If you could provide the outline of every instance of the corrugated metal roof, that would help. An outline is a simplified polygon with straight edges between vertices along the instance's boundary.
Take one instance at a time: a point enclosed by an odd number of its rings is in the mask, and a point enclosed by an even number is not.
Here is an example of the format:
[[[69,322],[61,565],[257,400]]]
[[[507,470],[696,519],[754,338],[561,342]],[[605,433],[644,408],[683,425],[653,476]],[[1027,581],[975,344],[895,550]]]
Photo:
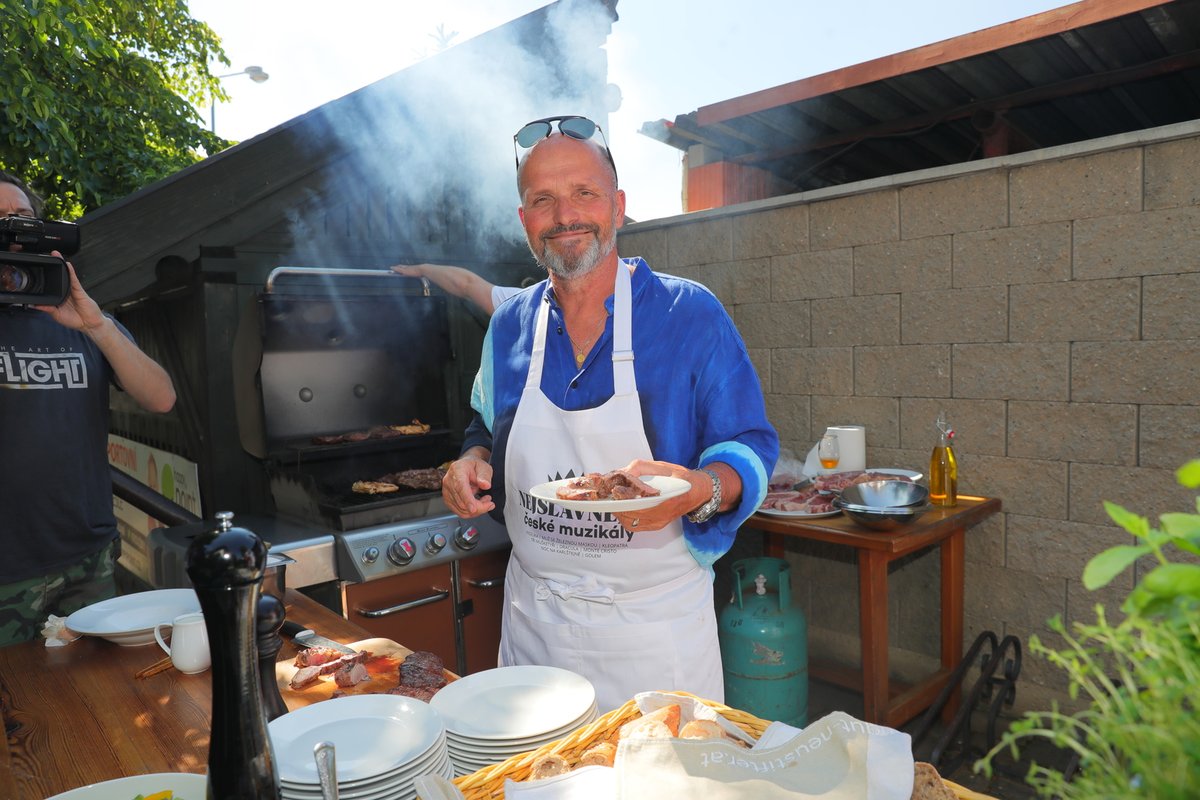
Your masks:
[[[981,158],[1006,152],[1019,152],[1200,118],[1200,0],[1088,0],[950,40],[722,102],[676,118],[644,124],[642,132],[684,151],[699,144],[711,149],[690,159],[690,167],[716,160],[751,165],[770,172],[799,191]]]

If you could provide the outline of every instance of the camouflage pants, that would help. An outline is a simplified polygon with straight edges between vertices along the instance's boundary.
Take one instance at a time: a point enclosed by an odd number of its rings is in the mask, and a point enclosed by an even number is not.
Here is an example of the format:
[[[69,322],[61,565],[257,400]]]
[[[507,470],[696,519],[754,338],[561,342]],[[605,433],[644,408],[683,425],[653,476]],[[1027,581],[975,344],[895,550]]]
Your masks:
[[[100,551],[57,573],[7,584],[0,585],[0,647],[39,638],[42,626],[50,614],[64,617],[88,605],[115,596],[116,590],[114,571],[119,552],[119,540],[115,540]]]

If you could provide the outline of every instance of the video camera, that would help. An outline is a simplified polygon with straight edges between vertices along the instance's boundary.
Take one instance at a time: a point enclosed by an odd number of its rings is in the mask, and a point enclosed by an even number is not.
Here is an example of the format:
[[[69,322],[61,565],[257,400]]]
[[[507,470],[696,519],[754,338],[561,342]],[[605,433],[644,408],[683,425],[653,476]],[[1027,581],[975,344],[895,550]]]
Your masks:
[[[78,226],[72,223],[57,221],[45,221],[34,217],[14,216],[0,217],[0,305],[61,305],[69,294],[70,282],[65,256],[73,255],[80,248],[80,234]],[[9,252],[10,245],[20,245],[20,252]],[[50,255],[51,251],[58,251],[63,257]]]

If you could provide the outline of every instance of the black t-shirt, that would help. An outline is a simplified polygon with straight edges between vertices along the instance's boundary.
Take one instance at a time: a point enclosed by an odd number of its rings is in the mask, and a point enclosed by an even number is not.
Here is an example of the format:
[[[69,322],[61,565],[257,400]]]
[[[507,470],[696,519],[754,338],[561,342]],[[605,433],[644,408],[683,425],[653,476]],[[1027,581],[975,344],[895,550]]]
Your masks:
[[[60,325],[41,311],[9,306],[0,308],[0,546],[0,584],[56,572],[101,549],[117,536],[107,455],[109,388],[114,371],[88,336]]]

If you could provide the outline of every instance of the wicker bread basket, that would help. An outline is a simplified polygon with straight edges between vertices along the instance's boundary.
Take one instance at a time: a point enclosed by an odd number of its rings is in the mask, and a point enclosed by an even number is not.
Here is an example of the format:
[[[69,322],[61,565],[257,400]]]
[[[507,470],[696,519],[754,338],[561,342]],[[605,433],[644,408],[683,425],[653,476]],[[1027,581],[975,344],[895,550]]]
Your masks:
[[[559,754],[573,765],[588,748],[606,741],[615,743],[621,726],[641,715],[635,700],[631,700],[620,707],[602,716],[564,738],[544,745],[534,750],[514,756],[502,762],[455,779],[454,783],[465,796],[466,800],[496,800],[503,798],[505,779],[520,781],[528,779],[533,761],[540,756],[551,753]],[[756,739],[762,735],[770,723],[745,712],[702,698],[697,699]],[[950,782],[944,781],[959,800],[995,800],[984,795],[978,794]],[[695,696],[678,690],[671,693],[690,698]]]

